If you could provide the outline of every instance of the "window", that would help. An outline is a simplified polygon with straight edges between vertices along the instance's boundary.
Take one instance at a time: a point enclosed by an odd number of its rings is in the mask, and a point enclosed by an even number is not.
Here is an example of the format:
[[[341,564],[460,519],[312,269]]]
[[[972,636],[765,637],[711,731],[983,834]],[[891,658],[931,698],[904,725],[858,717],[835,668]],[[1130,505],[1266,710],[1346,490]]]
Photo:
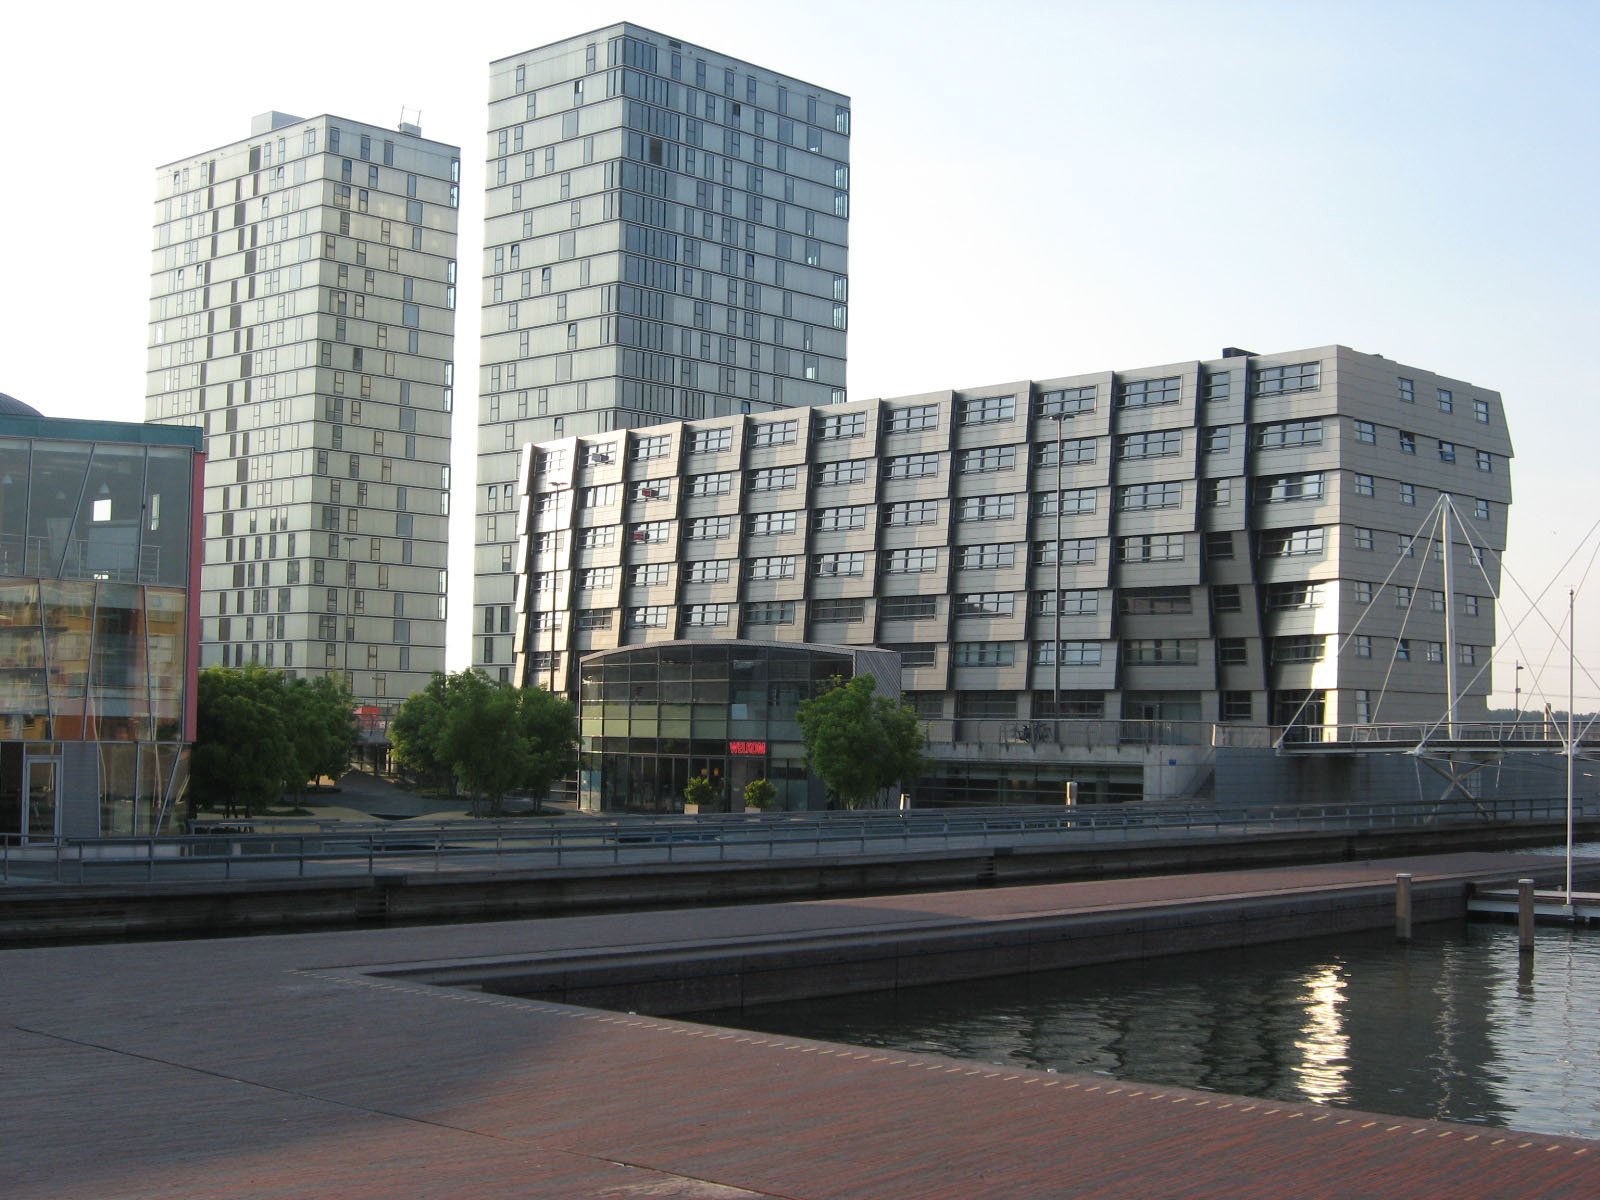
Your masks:
[[[1015,546],[1011,544],[986,544],[960,546],[958,564],[962,568],[977,569],[1004,569],[1013,567],[1015,563]]]
[[[1203,451],[1208,454],[1225,452],[1229,449],[1231,437],[1231,426],[1213,426],[1205,429],[1202,442]]]
[[[1316,608],[1321,604],[1321,588],[1319,584],[1305,581],[1293,581],[1269,584],[1265,588],[1265,606],[1268,611],[1281,611]]]
[[[869,507],[862,505],[854,506],[822,509],[816,513],[812,527],[819,532],[830,532],[866,528]]]
[[[1211,589],[1212,609],[1213,613],[1221,614],[1226,613],[1237,613],[1242,611],[1241,592],[1239,585],[1216,585]]]
[[[1399,497],[1402,504],[1409,506],[1415,506],[1416,502],[1416,492],[1415,485],[1410,483],[1399,483]]]
[[[1372,551],[1374,547],[1374,536],[1372,528],[1353,527],[1353,533],[1354,549],[1361,551]]]
[[[816,435],[819,440],[833,440],[855,438],[864,436],[866,429],[866,413],[855,413],[853,414],[827,415],[818,418]]]
[[[726,604],[692,604],[685,608],[684,617],[685,625],[689,627],[709,627],[726,626],[729,622],[730,605]]]
[[[932,524],[938,520],[939,502],[932,500],[891,503],[883,509],[883,521],[886,526],[907,526]]]
[[[1445,593],[1440,590],[1429,589],[1428,594],[1430,612],[1443,613],[1445,610]]]
[[[1202,376],[1202,400],[1209,402],[1215,402],[1229,399],[1231,392],[1231,374],[1227,372],[1205,372]]]
[[[1355,492],[1357,496],[1375,497],[1375,481],[1373,476],[1366,474],[1356,473],[1354,477]]]
[[[1442,462],[1451,463],[1456,462],[1456,448],[1454,443],[1441,440],[1438,443],[1438,452],[1439,458]]]
[[[961,451],[958,460],[958,471],[962,474],[991,473],[1014,468],[1016,461],[1016,446],[1000,446],[978,448]]]
[[[599,567],[580,570],[577,575],[577,585],[579,590],[597,590],[611,587],[614,581],[614,567]]]
[[[794,466],[760,469],[752,473],[750,479],[750,490],[756,492],[793,489],[797,484],[799,468]]]
[[[1490,510],[1489,501],[1477,497],[1474,501],[1474,517],[1479,520],[1486,520],[1490,519]]]
[[[1165,430],[1123,435],[1117,439],[1118,459],[1131,460],[1179,455],[1182,450],[1183,436],[1181,430]]]
[[[811,616],[815,622],[829,622],[850,623],[862,621],[865,616],[865,601],[861,599],[814,600],[811,605]]]
[[[1123,642],[1123,661],[1126,665],[1147,666],[1174,666],[1195,665],[1198,660],[1198,641],[1191,639],[1128,639]]]
[[[903,596],[899,597],[884,597],[879,604],[879,615],[885,620],[920,620],[934,618],[937,614],[937,598],[932,596]]]
[[[888,551],[884,563],[884,573],[923,573],[936,570],[938,563],[938,552],[936,548],[913,548]]]
[[[1457,644],[1458,661],[1461,665],[1470,666],[1476,665],[1478,656],[1478,647],[1470,644]]]
[[[977,642],[956,642],[954,648],[953,661],[955,666],[978,667],[1001,667],[1013,665],[1015,660],[1015,643],[981,641]]]
[[[671,565],[664,563],[641,564],[633,567],[630,572],[630,585],[637,587],[659,586],[669,584],[671,576]]]
[[[1254,393],[1258,396],[1285,394],[1313,390],[1319,386],[1320,364],[1316,362],[1258,368],[1253,374]]]
[[[1477,469],[1484,472],[1492,472],[1492,457],[1490,452],[1480,450],[1475,452],[1475,459]]]
[[[1061,466],[1091,464],[1096,461],[1095,438],[1065,440],[1061,445]],[[1053,441],[1040,444],[1037,448],[1037,457],[1041,468],[1054,468],[1057,464],[1057,444]]]
[[[1263,558],[1319,555],[1324,552],[1325,530],[1318,528],[1267,531],[1260,535],[1260,553]]]
[[[1063,668],[1100,666],[1102,661],[1102,643],[1083,641],[1062,641],[1059,646],[1060,663]],[[1054,665],[1057,660],[1057,648],[1055,643],[1048,641],[1035,644],[1035,665]]]
[[[1317,420],[1270,423],[1258,427],[1255,436],[1255,447],[1260,450],[1272,450],[1321,444],[1323,437],[1322,422]]]
[[[1209,479],[1204,481],[1203,490],[1203,505],[1209,508],[1226,507],[1231,504],[1232,480],[1226,479]]]
[[[1013,615],[1015,604],[1015,593],[1007,592],[984,592],[959,595],[956,604],[956,615],[962,617],[1007,617]]]
[[[1158,588],[1130,589],[1122,591],[1119,601],[1121,614],[1142,616],[1155,615],[1188,614],[1193,611],[1193,595],[1188,587],[1162,587]]]
[[[1054,616],[1058,600],[1062,616],[1073,616],[1096,615],[1099,610],[1099,593],[1091,590],[1064,589],[1058,593],[1051,591],[1038,593],[1035,598],[1035,614]]]
[[[1118,493],[1118,508],[1123,511],[1138,511],[1179,507],[1182,501],[1182,484],[1177,482],[1166,482],[1123,486]]]
[[[1413,595],[1413,589],[1409,586],[1395,586],[1394,590],[1395,596],[1395,607],[1402,609],[1407,609],[1411,606]]]
[[[671,435],[657,435],[637,438],[633,447],[633,460],[645,460],[668,455],[671,449]]]
[[[752,580],[765,580],[793,578],[795,573],[795,558],[791,556],[778,556],[774,557],[760,557],[747,560],[746,578]]]
[[[1442,663],[1444,659],[1444,644],[1439,641],[1430,641],[1425,642],[1425,661],[1431,663]]]
[[[905,479],[937,475],[939,463],[939,455],[930,453],[900,456],[888,458],[884,463],[884,479]]]
[[[1324,635],[1296,635],[1271,639],[1271,660],[1273,664],[1282,664],[1311,663],[1321,661],[1324,657],[1326,639]]]
[[[795,605],[793,601],[775,601],[773,602],[758,602],[747,604],[745,608],[745,619],[747,624],[753,626],[792,624],[795,620]]]
[[[1488,424],[1490,421],[1490,413],[1488,400],[1480,399],[1473,399],[1474,419],[1480,423]]]
[[[1366,658],[1370,659],[1373,655],[1373,638],[1368,635],[1355,635],[1351,640],[1354,656],[1358,658]]]
[[[1158,379],[1122,381],[1116,385],[1115,400],[1117,408],[1137,408],[1176,404],[1181,399],[1181,377],[1166,377]]]
[[[1161,535],[1141,535],[1121,538],[1119,542],[1119,561],[1126,563],[1144,563],[1182,560],[1185,555],[1185,537],[1182,533]]]
[[[669,541],[671,528],[670,522],[662,521],[656,521],[637,524],[631,527],[630,538],[634,543],[663,543]]]
[[[858,459],[841,462],[821,464],[816,468],[815,484],[820,487],[860,482],[867,478],[869,460]]]
[[[724,495],[732,492],[734,476],[732,472],[722,472],[690,476],[687,481],[687,495],[691,497],[702,497]]]
[[[672,480],[667,479],[637,481],[630,485],[630,499],[634,501],[661,501],[670,500]]]
[[[731,532],[732,518],[727,516],[694,519],[687,524],[686,540],[713,540],[728,536]]]
[[[1453,394],[1450,389],[1442,388],[1437,388],[1436,391],[1438,407],[1440,411],[1447,412],[1453,412]]]
[[[603,507],[608,507],[617,503],[619,492],[618,484],[606,484],[582,489],[579,495],[580,508],[587,509]]]
[[[604,630],[612,628],[613,611],[609,609],[591,609],[579,611],[577,619],[577,630],[582,631]]]
[[[1415,403],[1414,382],[1406,378],[1397,378],[1399,400],[1406,403]]]
[[[1097,555],[1097,543],[1094,538],[1084,539],[1063,539],[1059,544],[1059,554],[1060,562],[1065,565],[1081,565],[1095,563]],[[1053,565],[1057,562],[1058,543],[1054,541],[1037,543],[1034,553],[1035,565]]]
[[[1400,638],[1396,644],[1395,659],[1398,661],[1410,661],[1411,655],[1410,639]]]
[[[1359,580],[1354,582],[1353,597],[1355,603],[1362,605],[1369,605],[1373,598],[1373,584],[1369,581]]]
[[[972,425],[1011,421],[1015,418],[1015,396],[964,399],[959,402],[957,420],[959,425]]]
[[[753,425],[750,430],[749,443],[751,447],[769,447],[794,443],[798,435],[798,420],[790,420],[766,422]]]
[[[1224,531],[1214,531],[1205,533],[1204,551],[1206,559],[1212,561],[1231,560],[1234,556],[1234,547],[1232,533]]]
[[[817,555],[813,561],[813,577],[845,576],[855,577],[864,575],[866,556],[864,552],[843,552]]]
[[[1320,500],[1323,495],[1324,476],[1320,471],[1262,478],[1256,482],[1256,503],[1274,503],[1304,500]]]
[[[603,548],[613,545],[615,541],[616,526],[601,526],[582,530],[579,535],[579,548]]]
[[[1052,418],[1058,415],[1070,416],[1094,411],[1097,389],[1095,385],[1046,391],[1040,394],[1035,407],[1035,417]]]
[[[932,644],[888,644],[884,648],[899,653],[902,669],[911,669],[932,667],[936,665],[937,647]]]
[[[1007,519],[1016,515],[1016,495],[1007,495],[967,497],[959,501],[958,520],[963,522]]]
[[[1092,488],[1085,488],[1065,491],[1039,493],[1035,499],[1035,516],[1055,516],[1058,502],[1063,515],[1084,514],[1095,513],[1097,506],[1097,490]]]
[[[715,429],[690,431],[688,451],[691,455],[724,451],[731,448],[732,428]]]
[[[615,461],[614,456],[614,448],[611,443],[595,445],[586,445],[582,448],[579,466],[589,468],[611,464]]]
[[[1224,723],[1247,723],[1253,720],[1252,694],[1247,691],[1223,691],[1220,696],[1219,720]]]
[[[1217,643],[1218,663],[1223,666],[1248,666],[1247,639],[1238,637],[1219,638]]]
[[[1371,444],[1376,444],[1376,427],[1373,422],[1361,420],[1353,421],[1356,441],[1360,443]]]
[[[1397,431],[1400,451],[1405,454],[1415,455],[1416,451],[1416,444],[1415,433],[1403,430]]]
[[[793,533],[797,528],[798,513],[792,510],[786,511],[751,514],[748,520],[748,533],[752,536],[763,536]]]
[[[689,562],[684,565],[684,581],[691,583],[709,583],[724,582],[730,580],[733,560],[724,559]]]
[[[886,420],[886,432],[893,433],[936,429],[938,425],[938,405],[920,405],[889,410]]]
[[[668,628],[671,610],[668,606],[644,606],[631,608],[627,612],[627,627],[632,628]]]

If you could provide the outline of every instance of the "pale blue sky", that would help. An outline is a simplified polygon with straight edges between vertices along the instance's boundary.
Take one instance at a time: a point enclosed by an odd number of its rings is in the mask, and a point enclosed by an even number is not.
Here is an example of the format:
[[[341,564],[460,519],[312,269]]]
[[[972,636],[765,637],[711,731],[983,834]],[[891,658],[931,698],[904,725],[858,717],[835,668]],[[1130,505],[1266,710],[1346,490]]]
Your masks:
[[[1526,589],[1560,592],[1544,611],[1557,623],[1595,545],[1561,568],[1600,514],[1596,251],[1599,5],[1574,2],[1468,3],[861,3],[654,3],[284,6],[190,9],[130,4],[100,18],[56,5],[1,49],[0,326],[0,387],[52,415],[141,420],[155,166],[247,135],[251,116],[271,108],[390,124],[419,107],[426,136],[463,146],[462,267],[469,280],[479,258],[487,61],[625,18],[853,96],[850,395],[862,398],[1215,356],[1224,344],[1269,352],[1339,342],[1501,391],[1517,450],[1508,570]],[[478,311],[469,300],[458,311],[457,481],[471,486]],[[1530,617],[1514,645],[1506,632],[1529,608],[1507,581],[1496,689],[1509,700],[1512,659],[1538,663],[1551,654],[1552,633]],[[470,504],[457,503],[452,555],[451,666],[465,664],[470,598]],[[1600,705],[1600,568],[1579,597],[1578,651],[1597,679],[1579,681],[1580,708]],[[1565,705],[1565,654],[1542,678],[1547,698]]]

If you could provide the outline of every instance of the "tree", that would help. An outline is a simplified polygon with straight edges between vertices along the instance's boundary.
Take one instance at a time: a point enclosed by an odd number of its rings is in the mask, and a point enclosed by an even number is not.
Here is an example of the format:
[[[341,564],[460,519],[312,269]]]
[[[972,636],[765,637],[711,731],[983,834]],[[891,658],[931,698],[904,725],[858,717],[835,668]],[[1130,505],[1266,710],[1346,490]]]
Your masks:
[[[337,780],[348,770],[356,741],[353,694],[341,677],[322,675],[311,679],[299,678],[288,681],[281,694],[280,703],[286,731],[294,750],[294,759],[286,781],[286,790],[303,800],[308,781],[324,776]]]
[[[745,785],[742,794],[743,803],[748,808],[764,810],[772,806],[776,799],[777,789],[770,781],[764,778],[755,778]]]
[[[254,665],[243,668],[209,668],[199,673],[197,733],[191,760],[191,793],[197,805],[221,808],[230,814],[236,804],[242,804],[245,817],[281,799],[285,781],[294,771],[295,751],[283,717],[283,679],[279,673]]]
[[[808,766],[846,808],[862,807],[895,782],[915,780],[923,771],[923,739],[915,710],[898,700],[875,695],[876,683],[871,676],[857,676],[846,682],[836,676],[822,693],[800,704],[798,716]]]
[[[703,774],[696,774],[689,779],[683,793],[686,803],[695,805],[697,811],[704,811],[713,803],[715,796],[715,789],[709,778]]]
[[[576,766],[577,728],[572,704],[541,689],[518,689],[490,679],[474,669],[449,675],[435,674],[425,689],[407,699],[390,726],[397,760],[421,774],[458,782],[469,793],[475,814],[485,801],[491,813],[498,813],[507,792],[523,789],[542,794],[554,780],[571,772]]]

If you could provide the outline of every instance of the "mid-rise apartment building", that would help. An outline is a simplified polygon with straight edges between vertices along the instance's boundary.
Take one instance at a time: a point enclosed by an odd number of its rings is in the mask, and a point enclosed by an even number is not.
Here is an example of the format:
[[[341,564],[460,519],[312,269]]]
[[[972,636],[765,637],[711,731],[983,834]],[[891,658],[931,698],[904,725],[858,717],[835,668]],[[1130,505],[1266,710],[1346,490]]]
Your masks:
[[[517,681],[571,690],[576,659],[595,650],[674,639],[754,639],[899,650],[907,699],[958,742],[962,723],[1106,719],[1302,726],[1441,719],[1451,667],[1463,717],[1482,710],[1487,694],[1512,450],[1498,393],[1337,345],[1266,356],[1231,350],[1216,359],[786,412],[733,416],[543,442],[528,451]]]
[[[265,664],[293,674],[341,673],[363,704],[393,707],[444,667],[446,574],[459,156],[458,148],[424,139],[414,124],[391,130],[328,115],[305,119],[272,112],[255,119],[249,138],[176,161],[158,169],[146,416],[150,421],[199,427],[206,437],[201,605],[203,666]]]
[[[519,451],[524,444],[686,419],[708,419],[841,402],[845,385],[850,106],[842,94],[630,24],[619,24],[493,62],[490,83],[476,509],[473,664],[496,677],[511,678]]]

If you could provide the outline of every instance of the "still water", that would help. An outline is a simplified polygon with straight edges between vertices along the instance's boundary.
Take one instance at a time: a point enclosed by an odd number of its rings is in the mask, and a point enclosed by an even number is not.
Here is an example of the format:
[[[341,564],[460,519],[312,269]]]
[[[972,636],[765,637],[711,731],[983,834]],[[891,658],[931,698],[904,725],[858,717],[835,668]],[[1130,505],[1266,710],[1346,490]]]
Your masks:
[[[1540,928],[1531,965],[1518,951],[1515,926],[1495,924],[1423,925],[1408,945],[1383,932],[909,990],[796,1002],[699,1015],[701,1021],[872,1047],[936,1053],[979,1062],[1085,1073],[1256,1097],[1332,1104],[1395,1115],[1455,1120],[1548,1133],[1600,1137],[1600,929]]]

